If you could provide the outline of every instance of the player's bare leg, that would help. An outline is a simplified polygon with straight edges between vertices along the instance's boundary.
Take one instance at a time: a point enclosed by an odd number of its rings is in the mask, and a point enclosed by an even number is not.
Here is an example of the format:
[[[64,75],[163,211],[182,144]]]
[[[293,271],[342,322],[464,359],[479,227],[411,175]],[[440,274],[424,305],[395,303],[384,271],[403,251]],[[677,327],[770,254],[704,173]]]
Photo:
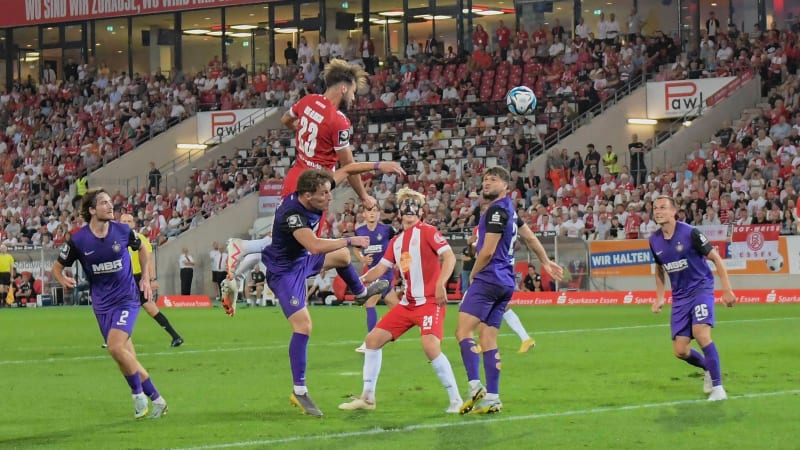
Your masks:
[[[379,328],[374,328],[367,336],[365,342],[366,346],[363,370],[363,387],[361,396],[358,397],[349,402],[343,403],[337,407],[341,410],[371,410],[375,409],[376,402],[375,393],[377,381],[381,369],[382,359],[382,347],[392,340],[392,334],[386,330]]]
[[[111,329],[107,335],[108,352],[117,363],[121,372],[130,386],[134,402],[135,418],[144,418],[149,411],[148,402],[148,397],[163,406],[157,417],[166,411],[166,403],[155,388],[150,379],[150,375],[138,361],[133,344],[129,336],[125,331],[117,329]],[[154,415],[156,410],[154,405]]]

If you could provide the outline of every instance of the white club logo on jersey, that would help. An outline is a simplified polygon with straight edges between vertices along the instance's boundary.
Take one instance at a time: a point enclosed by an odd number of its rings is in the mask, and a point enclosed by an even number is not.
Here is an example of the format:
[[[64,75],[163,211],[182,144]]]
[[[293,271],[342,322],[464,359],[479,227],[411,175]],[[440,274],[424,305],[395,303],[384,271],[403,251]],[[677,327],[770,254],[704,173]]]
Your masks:
[[[119,244],[116,240],[112,245],[112,249],[115,253],[119,253],[121,250],[121,244]]]
[[[66,241],[65,243],[61,245],[59,251],[60,249],[59,257],[63,259],[65,259],[68,257],[70,248],[69,244]]]
[[[447,242],[445,238],[440,233],[436,233],[436,234],[434,237],[434,241],[439,244],[446,244]]]
[[[287,224],[292,228],[301,226],[301,219],[299,215],[295,214],[296,215],[292,215],[287,218]]]
[[[350,131],[348,130],[340,130],[338,134],[338,146],[342,146],[348,144],[350,140]]]

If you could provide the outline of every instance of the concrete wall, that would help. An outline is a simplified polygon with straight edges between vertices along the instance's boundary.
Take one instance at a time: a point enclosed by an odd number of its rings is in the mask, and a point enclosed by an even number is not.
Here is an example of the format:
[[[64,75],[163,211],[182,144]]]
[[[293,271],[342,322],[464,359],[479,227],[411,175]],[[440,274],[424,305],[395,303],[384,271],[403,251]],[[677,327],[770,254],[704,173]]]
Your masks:
[[[622,164],[626,161],[627,149],[631,134],[638,133],[641,141],[653,136],[653,130],[651,126],[627,125],[627,118],[646,118],[646,88],[642,86],[620,101],[589,121],[557,144],[549,148],[541,155],[535,158],[531,163],[540,177],[544,174],[546,159],[546,155],[555,149],[567,148],[571,156],[574,151],[580,151],[583,156],[586,152],[586,145],[592,143],[601,155],[605,153],[605,146],[611,144]]]
[[[270,130],[283,128],[280,119],[283,113],[283,109],[277,108],[272,108],[263,119],[237,136],[218,146],[211,148],[204,152],[199,152],[190,158],[177,161],[174,165],[161,169],[162,175],[162,183],[169,188],[175,187],[180,191],[185,187],[192,173],[192,167],[205,168],[212,164],[219,158],[224,155],[229,158],[233,157],[239,149],[251,147],[252,140],[260,136],[268,135]]]
[[[89,174],[89,186],[102,186],[113,193],[118,189],[123,193],[127,193],[129,187],[146,186],[149,169],[149,164],[152,160],[159,167],[180,156],[183,151],[177,149],[177,144],[189,143],[193,144],[197,143],[197,117],[190,117],[151,140],[136,148],[128,154]]]
[[[218,215],[210,218],[193,230],[182,234],[172,241],[159,247],[156,254],[157,270],[161,294],[174,294],[180,292],[180,284],[178,260],[184,247],[188,247],[196,265],[194,271],[192,294],[208,294],[212,299],[217,295],[211,279],[211,261],[208,255],[212,248],[212,243],[216,241],[224,244],[228,238],[235,236],[245,236],[247,231],[257,216],[258,193],[255,192],[243,198],[240,202],[225,209]]]
[[[646,118],[647,97],[644,85],[581,127],[575,132],[550,148],[532,161],[538,175],[543,176],[547,154],[551,151],[567,148],[571,157],[573,151],[579,151],[585,156],[587,144],[592,143],[601,155],[605,154],[605,145],[612,145],[622,165],[628,165],[629,159],[627,148],[632,134],[637,134],[642,142],[653,137],[657,127],[648,125],[628,125],[627,118]],[[720,127],[723,120],[731,121],[739,118],[744,110],[754,106],[760,98],[760,78],[756,77],[743,85],[729,97],[693,121],[691,126],[680,130],[646,156],[647,169],[677,167],[684,161],[686,156],[691,150],[691,144],[700,141],[707,143]]]

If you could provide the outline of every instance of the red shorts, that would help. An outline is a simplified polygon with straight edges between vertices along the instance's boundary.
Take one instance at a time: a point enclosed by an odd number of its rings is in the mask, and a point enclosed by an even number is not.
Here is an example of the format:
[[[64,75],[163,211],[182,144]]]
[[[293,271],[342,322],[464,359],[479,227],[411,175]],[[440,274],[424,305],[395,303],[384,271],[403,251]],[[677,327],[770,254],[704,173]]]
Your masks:
[[[412,327],[416,325],[420,328],[420,335],[433,335],[442,340],[443,336],[443,328],[446,310],[445,306],[438,306],[432,298],[430,302],[418,307],[411,307],[398,304],[387,312],[378,323],[376,327],[387,331],[391,333],[393,340],[396,340]]]

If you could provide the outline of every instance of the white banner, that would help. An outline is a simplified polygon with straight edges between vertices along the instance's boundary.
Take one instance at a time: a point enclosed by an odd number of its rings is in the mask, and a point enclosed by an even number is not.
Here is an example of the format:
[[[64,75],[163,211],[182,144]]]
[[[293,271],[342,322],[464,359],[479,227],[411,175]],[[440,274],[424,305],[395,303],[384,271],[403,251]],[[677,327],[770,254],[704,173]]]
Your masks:
[[[727,240],[728,236],[728,225],[701,225],[695,227],[711,241],[723,241]]]
[[[698,107],[706,107],[706,100],[736,78],[734,77],[719,77],[706,79],[659,82],[648,82],[646,86],[647,102],[647,118],[656,119],[681,117],[691,112],[696,116]]]
[[[236,110],[205,112],[199,112],[197,115],[197,143],[205,143],[213,138],[218,140],[220,137],[224,143],[262,120],[266,117],[264,109],[242,109]]]
[[[800,236],[788,236],[784,239],[786,239],[787,246],[788,266],[790,274],[800,274]]]

